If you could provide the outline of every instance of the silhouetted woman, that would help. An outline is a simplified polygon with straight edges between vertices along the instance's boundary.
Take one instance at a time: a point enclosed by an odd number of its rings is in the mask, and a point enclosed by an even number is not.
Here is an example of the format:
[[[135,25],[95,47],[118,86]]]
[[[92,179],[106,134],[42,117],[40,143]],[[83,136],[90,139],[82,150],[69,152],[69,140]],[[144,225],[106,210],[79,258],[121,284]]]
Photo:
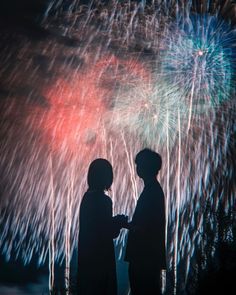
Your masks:
[[[117,295],[117,290],[116,269],[114,249],[113,239],[117,237],[123,224],[127,223],[127,218],[123,215],[112,216],[112,200],[103,192],[110,189],[113,179],[113,173],[111,164],[106,159],[95,159],[90,165],[87,178],[88,184],[88,189],[82,200],[80,208],[80,226],[78,252],[78,295]]]

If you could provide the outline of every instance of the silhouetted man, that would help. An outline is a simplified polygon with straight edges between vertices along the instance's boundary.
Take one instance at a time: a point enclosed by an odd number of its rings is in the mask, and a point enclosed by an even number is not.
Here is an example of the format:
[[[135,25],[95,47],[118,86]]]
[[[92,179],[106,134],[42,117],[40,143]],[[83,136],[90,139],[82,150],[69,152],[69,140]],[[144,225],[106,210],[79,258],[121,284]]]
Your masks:
[[[144,149],[137,154],[135,161],[138,176],[144,180],[144,188],[138,200],[132,220],[128,225],[129,231],[126,251],[125,260],[129,262],[129,274],[130,286],[132,295],[156,295],[161,294],[160,277],[160,271],[166,267],[165,252],[165,212],[164,193],[159,183],[156,178],[159,171],[162,165],[162,160],[160,154],[148,149]]]

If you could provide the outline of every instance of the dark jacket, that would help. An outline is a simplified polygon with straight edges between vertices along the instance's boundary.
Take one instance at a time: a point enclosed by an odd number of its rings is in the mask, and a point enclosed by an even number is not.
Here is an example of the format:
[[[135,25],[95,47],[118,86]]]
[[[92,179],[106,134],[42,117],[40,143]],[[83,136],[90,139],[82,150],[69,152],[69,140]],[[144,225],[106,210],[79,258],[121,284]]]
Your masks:
[[[165,204],[163,191],[158,181],[154,180],[145,186],[138,200],[132,220],[128,236],[125,260],[129,262],[135,262],[150,261],[150,263],[158,264],[161,268],[166,269],[165,237]]]
[[[102,191],[87,191],[82,200],[80,208],[80,224],[78,250],[78,277],[79,295],[88,294],[117,295],[116,269],[114,249],[113,239],[119,235],[119,228],[114,221],[112,214],[112,200]]]

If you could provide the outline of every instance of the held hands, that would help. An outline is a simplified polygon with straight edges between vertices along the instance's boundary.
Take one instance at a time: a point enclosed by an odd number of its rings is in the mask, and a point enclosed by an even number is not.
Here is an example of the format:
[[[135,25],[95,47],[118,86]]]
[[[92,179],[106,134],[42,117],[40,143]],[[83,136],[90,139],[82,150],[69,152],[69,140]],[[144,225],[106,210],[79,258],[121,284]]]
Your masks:
[[[121,228],[127,228],[128,226],[128,216],[122,214],[118,214],[120,215],[115,215],[117,216],[113,217],[114,222]]]

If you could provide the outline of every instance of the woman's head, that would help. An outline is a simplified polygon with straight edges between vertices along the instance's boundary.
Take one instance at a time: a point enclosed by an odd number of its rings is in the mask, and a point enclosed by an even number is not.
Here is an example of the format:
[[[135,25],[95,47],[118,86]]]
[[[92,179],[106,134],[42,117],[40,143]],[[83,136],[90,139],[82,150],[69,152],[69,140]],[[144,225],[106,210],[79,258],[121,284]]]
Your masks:
[[[92,162],[91,163],[89,167],[87,179],[88,185],[90,190],[107,190],[111,187],[113,180],[113,171],[110,162],[105,159],[97,158],[99,159],[96,159]]]

